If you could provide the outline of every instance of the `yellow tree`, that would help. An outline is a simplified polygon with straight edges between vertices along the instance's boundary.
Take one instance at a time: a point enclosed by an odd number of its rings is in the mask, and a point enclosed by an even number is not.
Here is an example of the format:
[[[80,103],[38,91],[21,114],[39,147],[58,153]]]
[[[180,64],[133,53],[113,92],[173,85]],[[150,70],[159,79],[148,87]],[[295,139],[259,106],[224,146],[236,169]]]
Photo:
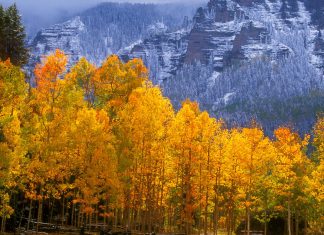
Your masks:
[[[305,194],[303,189],[306,188],[305,181],[305,175],[307,172],[310,162],[305,153],[304,148],[307,146],[309,137],[307,136],[302,140],[297,133],[292,132],[289,128],[282,127],[274,131],[276,139],[275,144],[277,150],[277,154],[275,166],[273,173],[276,183],[276,192],[279,198],[279,204],[282,209],[287,212],[287,223],[288,235],[293,234],[292,219],[293,213],[295,210],[295,220],[297,225],[296,227],[298,230],[298,222],[300,214],[298,212],[298,207],[305,203]]]
[[[314,137],[313,146],[316,148],[312,155],[313,168],[311,173],[307,175],[306,180],[308,186],[305,190],[307,195],[309,195],[309,203],[307,208],[308,214],[308,218],[303,218],[308,220],[311,232],[315,233],[319,233],[324,226],[324,220],[323,216],[324,212],[324,118],[319,118],[314,128]]]
[[[103,63],[101,67],[96,71],[94,79],[94,91],[96,105],[99,107],[106,107],[111,113],[113,116],[118,109],[118,108],[127,102],[129,96],[134,89],[143,85],[141,84],[148,79],[148,75],[147,70],[143,63],[141,59],[134,59],[124,64],[116,55],[112,55],[106,59]]]
[[[182,231],[184,231],[187,235],[191,233],[194,222],[194,213],[197,207],[197,195],[198,185],[197,180],[199,172],[199,168],[198,166],[200,146],[198,141],[199,135],[199,128],[197,120],[197,117],[200,113],[199,108],[197,103],[193,103],[186,101],[183,106],[177,114],[169,129],[170,133],[170,140],[172,159],[174,166],[173,170],[174,172],[174,181],[176,182],[174,188],[175,195],[173,200],[176,204],[175,205],[179,213],[174,219],[174,220],[178,221],[178,225]]]
[[[62,198],[68,188],[66,184],[69,178],[69,169],[66,163],[67,149],[67,138],[66,138],[71,120],[75,120],[75,115],[77,110],[84,106],[83,94],[68,78],[63,80],[67,59],[63,52],[57,50],[55,53],[47,57],[42,64],[37,65],[35,69],[36,87],[32,89],[30,98],[28,104],[29,109],[26,115],[26,135],[28,146],[30,159],[25,170],[26,192],[26,197],[30,199],[30,208],[34,200],[38,200],[38,221],[42,221],[43,201],[48,199],[54,201]],[[31,210],[28,218],[31,219]],[[63,200],[63,210],[64,212],[64,197]]]
[[[213,185],[214,179],[216,161],[215,157],[218,155],[217,148],[217,139],[219,138],[222,131],[222,122],[210,117],[207,112],[202,112],[197,118],[197,123],[199,130],[199,135],[197,140],[199,143],[198,161],[199,167],[198,179],[199,183],[198,200],[199,198],[199,210],[198,214],[199,218],[199,231],[201,227],[201,220],[203,219],[204,230],[204,234],[207,234],[208,230],[208,225],[209,221],[208,218],[211,218],[212,206],[212,201],[214,193]]]
[[[142,225],[142,230],[151,232],[154,228],[153,225],[163,224],[163,213],[165,205],[166,195],[166,143],[166,133],[169,123],[173,117],[173,110],[170,101],[162,96],[161,90],[157,87],[153,87],[150,83],[146,83],[144,86],[136,89],[130,94],[127,104],[118,113],[118,125],[121,153],[123,158],[127,158],[129,165],[126,171],[127,177],[130,181],[130,185],[127,185],[125,199],[130,202],[130,208],[126,207],[125,215],[126,223],[132,226],[135,222]]]
[[[9,203],[14,189],[16,189],[18,185],[20,174],[20,170],[25,152],[21,132],[21,115],[24,107],[23,106],[26,96],[27,86],[24,80],[24,76],[20,68],[13,66],[9,60],[4,62],[0,62],[0,150],[1,154],[0,161],[0,216],[2,219],[1,228],[1,232],[4,232],[6,219],[14,212]]]
[[[117,177],[117,163],[113,145],[114,141],[108,115],[104,110],[98,110],[83,108],[78,111],[75,121],[71,123],[71,130],[68,135],[69,143],[69,148],[72,149],[71,156],[73,163],[71,170],[74,179],[71,183],[74,190],[74,209],[78,207],[79,214],[73,214],[72,217],[74,224],[80,226],[85,222],[91,224],[94,216],[97,225],[99,216],[105,217],[105,222],[109,213],[113,209],[111,205],[114,203],[115,194],[118,190],[119,183]],[[102,208],[102,213],[99,212]]]
[[[221,213],[221,211],[223,215],[225,211],[225,207],[220,206],[225,204],[225,197],[227,178],[225,172],[225,165],[227,161],[226,154],[228,153],[228,149],[230,145],[230,138],[231,136],[229,131],[223,127],[220,131],[216,134],[214,143],[212,146],[212,155],[211,159],[212,177],[211,185],[213,190],[212,191],[212,201],[213,209],[212,207],[213,219],[213,230],[214,234],[218,234],[219,225],[219,221]]]
[[[244,194],[242,192],[242,186],[244,182],[243,180],[246,175],[246,173],[242,167],[242,161],[245,157],[242,153],[242,149],[244,145],[245,141],[244,137],[240,129],[232,129],[229,134],[229,138],[224,151],[224,159],[222,179],[221,184],[222,188],[221,193],[223,201],[222,203],[224,207],[223,212],[225,216],[225,223],[228,234],[232,234],[235,229],[237,224],[237,220],[241,215],[241,211],[245,206],[242,202],[242,198],[244,198]]]
[[[88,103],[88,107],[90,107],[94,105],[95,101],[95,87],[94,76],[96,71],[96,67],[85,59],[84,57],[72,67],[68,75],[67,73],[66,79],[68,79],[75,82],[83,90],[85,98]]]
[[[241,180],[241,186],[242,200],[245,208],[246,214],[246,230],[248,235],[251,233],[251,219],[260,206],[260,202],[262,199],[262,195],[258,194],[258,190],[263,187],[263,180],[270,174],[274,159],[275,155],[275,149],[272,145],[271,141],[266,137],[261,129],[257,127],[252,127],[250,128],[243,128],[242,133],[242,142],[238,143],[240,147],[240,167],[243,170],[244,174]],[[265,196],[264,200],[267,200],[267,195],[264,195]],[[266,191],[263,193],[268,194],[268,192]],[[269,202],[265,202],[266,205]]]

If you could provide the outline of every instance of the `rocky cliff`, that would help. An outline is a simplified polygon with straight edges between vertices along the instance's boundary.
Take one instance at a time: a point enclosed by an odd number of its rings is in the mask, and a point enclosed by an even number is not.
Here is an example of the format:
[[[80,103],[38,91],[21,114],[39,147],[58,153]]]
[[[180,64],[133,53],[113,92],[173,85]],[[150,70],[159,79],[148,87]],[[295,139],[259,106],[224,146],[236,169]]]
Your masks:
[[[157,34],[156,30],[163,25],[163,29],[159,34],[177,30],[182,27],[184,19],[189,15],[194,14],[194,6],[184,6],[182,11],[177,11],[179,6],[175,4],[165,5],[143,4],[134,4],[126,3],[122,4],[114,3],[102,3],[102,4],[81,13],[70,20],[47,28],[40,31],[32,41],[30,46],[32,57],[30,67],[33,67],[36,63],[40,61],[41,57],[52,52],[58,48],[65,51],[69,56],[69,64],[73,64],[77,60],[84,56],[92,62],[98,65],[108,56],[114,53],[115,54],[120,50],[148,37]]]
[[[267,57],[274,60],[282,58],[294,53],[290,45],[294,45],[294,35],[298,34],[303,37],[304,43],[303,45],[308,52],[309,61],[323,73],[323,68],[324,60],[323,53],[324,49],[323,44],[323,27],[324,23],[322,21],[324,13],[318,9],[323,9],[324,1],[314,1],[282,0],[211,0],[206,7],[200,7],[194,17],[192,28],[188,31],[184,30],[182,34],[175,33],[156,36],[146,40],[121,53],[124,58],[141,57],[145,60],[153,55],[158,54],[160,66],[158,70],[162,72],[160,79],[165,79],[185,64],[191,64],[199,61],[204,64],[213,64],[214,71],[220,73],[225,68],[244,61],[259,57]],[[165,66],[170,60],[170,54],[177,56],[171,58],[171,66]],[[148,63],[148,67],[156,67],[155,63]],[[179,35],[176,40],[174,40],[175,35]],[[168,46],[164,47],[165,43],[168,42]],[[179,51],[179,44],[182,46]]]

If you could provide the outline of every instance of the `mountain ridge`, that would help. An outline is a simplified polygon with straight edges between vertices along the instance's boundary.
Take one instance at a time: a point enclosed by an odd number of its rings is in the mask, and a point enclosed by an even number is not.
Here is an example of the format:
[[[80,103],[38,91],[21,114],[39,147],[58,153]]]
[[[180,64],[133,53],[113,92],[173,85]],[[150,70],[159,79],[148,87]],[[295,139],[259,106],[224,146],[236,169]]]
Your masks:
[[[85,43],[83,52],[76,59],[83,55],[98,65],[109,54],[116,53],[125,61],[135,58],[142,58],[149,69],[151,78],[155,84],[159,84],[177,108],[185,98],[199,101],[203,109],[207,110],[214,116],[239,125],[248,125],[251,119],[255,119],[271,131],[277,125],[283,125],[287,123],[298,123],[304,130],[310,129],[318,113],[324,111],[324,77],[324,25],[321,20],[323,16],[324,2],[297,0],[211,0],[203,7],[199,7],[191,19],[186,17],[172,28],[172,17],[166,18],[162,21],[155,18],[141,30],[146,33],[139,37],[135,37],[124,45],[119,45],[113,50],[102,43],[105,53],[98,51],[92,54],[102,56],[97,58],[84,51],[102,48],[93,44],[99,39],[93,35],[100,35],[100,30],[94,34],[89,33],[83,34],[91,39],[85,40],[76,34],[69,39],[75,44],[92,41],[89,47]],[[85,17],[80,17],[80,26],[85,23]],[[114,39],[111,44],[122,41]],[[85,29],[79,26],[78,32]],[[120,31],[116,30],[116,35],[120,35]]]

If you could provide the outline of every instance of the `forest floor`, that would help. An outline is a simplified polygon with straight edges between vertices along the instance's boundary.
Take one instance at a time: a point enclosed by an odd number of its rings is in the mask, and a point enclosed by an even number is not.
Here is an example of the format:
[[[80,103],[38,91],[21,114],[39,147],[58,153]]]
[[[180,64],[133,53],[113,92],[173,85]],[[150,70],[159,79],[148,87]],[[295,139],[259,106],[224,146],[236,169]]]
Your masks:
[[[81,233],[71,232],[59,232],[51,233],[39,232],[38,231],[38,235],[78,235]],[[98,235],[101,233],[99,232],[85,232],[85,235]],[[3,233],[0,235],[21,235],[18,233]],[[23,233],[21,234],[30,235],[36,235],[37,233],[35,232],[29,232],[27,233]],[[221,231],[220,231],[216,234],[219,235],[225,235],[228,233]],[[156,234],[159,235],[166,235],[164,234]],[[210,233],[210,235],[213,235],[213,233]],[[203,235],[202,233],[201,235]]]

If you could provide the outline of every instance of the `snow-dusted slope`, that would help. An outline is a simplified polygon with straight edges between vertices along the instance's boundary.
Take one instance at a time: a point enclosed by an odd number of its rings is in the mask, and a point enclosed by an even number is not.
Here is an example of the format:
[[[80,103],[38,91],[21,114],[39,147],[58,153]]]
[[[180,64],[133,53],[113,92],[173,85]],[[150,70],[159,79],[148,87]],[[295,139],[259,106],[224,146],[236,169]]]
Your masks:
[[[126,61],[135,58],[142,58],[145,63],[148,67],[150,71],[150,75],[152,80],[156,83],[160,84],[163,80],[167,79],[171,79],[182,66],[184,61],[188,46],[188,36],[191,28],[187,26],[180,30],[173,32],[161,32],[161,28],[165,29],[166,26],[162,26],[160,23],[157,25],[152,25],[150,28],[152,32],[150,35],[150,37],[138,43],[132,45],[119,51],[119,55],[122,59]]]
[[[272,59],[280,58],[294,52],[291,47],[296,46],[294,41],[298,42],[299,39],[294,36],[299,35],[303,37],[304,42],[303,46],[309,51],[309,59],[316,67],[321,68],[324,63],[322,52],[323,48],[321,43],[323,40],[318,36],[321,28],[312,17],[313,10],[306,7],[303,1],[294,0],[211,0],[206,8],[200,8],[197,13],[195,19],[196,23],[191,33],[188,51],[186,58],[187,63],[197,59],[207,62],[212,60],[216,71],[222,71],[224,67],[232,64],[238,61],[262,56],[266,56]]]
[[[184,58],[183,66],[173,78],[164,81],[163,86],[165,93],[172,99],[177,108],[183,99],[188,97],[194,100],[198,100],[202,108],[208,110],[215,116],[225,119],[230,124],[244,125],[249,123],[252,118],[260,122],[269,133],[279,125],[288,125],[297,126],[301,131],[310,129],[318,113],[324,111],[324,42],[323,34],[324,22],[317,19],[324,19],[324,1],[317,1],[316,9],[309,4],[312,0],[307,1],[291,0],[210,0],[207,6],[198,10],[194,20],[193,28],[188,36],[188,46]],[[196,64],[197,59],[200,63]]]
[[[39,32],[33,42],[32,47],[32,51],[33,55],[31,65],[39,61],[40,57],[54,51],[55,49],[59,48],[63,50],[69,57],[71,63],[74,63],[79,60],[82,56],[80,36],[85,30],[85,26],[80,17],[78,16],[73,19],[66,22],[62,24],[57,24],[50,27]]]
[[[36,36],[30,45],[32,57],[31,68],[35,63],[39,62],[41,57],[50,53],[58,48],[65,51],[70,57],[70,64],[72,64],[81,57],[84,56],[92,62],[98,65],[108,56],[140,40],[144,39],[150,35],[155,34],[154,27],[159,25],[165,27],[159,29],[161,34],[176,30],[182,26],[183,20],[187,15],[194,14],[194,6],[184,6],[181,11],[177,11],[178,5],[173,4],[167,5],[141,4],[134,4],[126,3],[122,4],[114,3],[103,3],[95,7],[83,12],[79,15],[68,21],[63,23],[54,25],[46,29],[41,30]]]
[[[194,18],[194,23],[189,30],[183,30],[182,34],[170,33],[148,38],[146,41],[133,45],[121,53],[124,58],[142,57],[153,71],[161,71],[153,76],[160,81],[170,77],[185,64],[191,64],[199,61],[205,64],[213,64],[215,72],[222,72],[225,68],[244,61],[260,57],[267,57],[274,60],[282,58],[294,53],[294,49],[300,50],[295,45],[302,36],[303,45],[308,52],[309,61],[323,73],[324,58],[323,54],[324,48],[323,33],[323,22],[317,20],[319,13],[314,17],[315,11],[309,3],[305,4],[302,0],[210,0],[206,7],[199,8]],[[156,69],[156,61],[151,62],[146,58],[150,58],[154,55],[158,55],[159,67]],[[316,4],[317,8],[323,6],[324,4]],[[176,34],[178,39],[173,40]],[[181,44],[180,50],[178,44]]]

